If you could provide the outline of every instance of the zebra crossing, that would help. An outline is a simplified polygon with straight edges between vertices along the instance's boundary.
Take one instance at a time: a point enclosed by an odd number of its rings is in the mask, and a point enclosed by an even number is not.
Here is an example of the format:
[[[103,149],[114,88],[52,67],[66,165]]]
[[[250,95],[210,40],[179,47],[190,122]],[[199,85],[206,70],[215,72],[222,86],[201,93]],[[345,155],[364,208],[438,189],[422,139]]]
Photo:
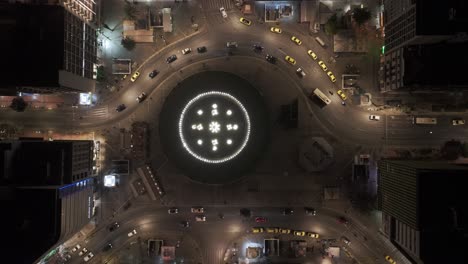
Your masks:
[[[235,1],[233,0],[202,0],[202,4],[205,11],[209,11],[216,10],[219,12],[219,8],[222,7],[224,7],[226,11],[230,11],[231,9],[235,8]]]
[[[108,117],[108,106],[100,106],[102,107],[97,107],[86,111],[82,116],[84,120],[89,119],[107,119]]]

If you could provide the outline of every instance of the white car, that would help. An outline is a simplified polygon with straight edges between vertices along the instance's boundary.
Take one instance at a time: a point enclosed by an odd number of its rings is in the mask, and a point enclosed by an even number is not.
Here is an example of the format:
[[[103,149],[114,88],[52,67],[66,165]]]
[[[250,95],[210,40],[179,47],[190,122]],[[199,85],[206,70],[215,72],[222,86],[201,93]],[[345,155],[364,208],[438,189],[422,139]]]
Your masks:
[[[221,7],[220,10],[221,13],[223,18],[227,18],[227,14],[224,7]]]
[[[183,55],[190,53],[191,53],[192,49],[191,51],[191,48],[187,48],[185,49],[184,49],[181,51]]]
[[[202,207],[192,207],[191,209],[191,213],[204,213],[204,208]]]
[[[72,248],[72,251],[73,253],[79,250],[80,248],[81,250],[81,247],[78,243],[76,246]]]
[[[79,252],[79,256],[81,256],[86,253],[88,252],[87,248],[83,248],[83,250]]]
[[[452,120],[452,124],[455,126],[459,125],[463,125],[465,124],[465,120],[463,119],[457,118]]]
[[[369,120],[379,121],[381,117],[377,115],[370,115],[369,118]]]
[[[87,262],[92,258],[94,257],[94,255],[91,251],[87,256],[84,257],[84,261]]]
[[[197,215],[195,218],[196,221],[199,222],[205,222],[206,220],[206,216],[202,215]]]
[[[128,233],[128,237],[131,237],[135,235],[136,233],[137,235],[137,231],[135,229],[133,230],[132,231]]]
[[[302,68],[298,68],[296,71],[297,75],[302,78],[306,76],[306,74],[303,70]]]

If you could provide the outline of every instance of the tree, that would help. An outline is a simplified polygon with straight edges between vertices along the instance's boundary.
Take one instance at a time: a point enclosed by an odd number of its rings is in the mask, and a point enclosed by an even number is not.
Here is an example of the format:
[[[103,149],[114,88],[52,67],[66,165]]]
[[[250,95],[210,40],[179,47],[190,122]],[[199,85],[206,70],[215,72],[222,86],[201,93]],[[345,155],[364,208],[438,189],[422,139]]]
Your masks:
[[[337,33],[338,29],[338,19],[336,14],[335,14],[331,16],[325,25],[325,32],[330,35],[334,35]]]
[[[124,9],[126,19],[132,20],[136,19],[136,11],[137,11],[135,7],[128,2],[126,2]]]
[[[366,22],[371,18],[371,12],[366,8],[354,8],[352,16],[355,22],[360,26],[364,24]]]
[[[27,104],[22,97],[15,97],[12,101],[10,107],[11,108],[16,111],[19,112],[24,112],[27,106]]]
[[[97,68],[96,80],[97,82],[101,82],[105,81],[106,78],[104,70],[104,65],[103,67],[102,65]]]
[[[125,48],[128,50],[132,50],[135,46],[135,41],[131,38],[127,36],[128,37],[123,38],[121,42],[121,43],[124,47]]]

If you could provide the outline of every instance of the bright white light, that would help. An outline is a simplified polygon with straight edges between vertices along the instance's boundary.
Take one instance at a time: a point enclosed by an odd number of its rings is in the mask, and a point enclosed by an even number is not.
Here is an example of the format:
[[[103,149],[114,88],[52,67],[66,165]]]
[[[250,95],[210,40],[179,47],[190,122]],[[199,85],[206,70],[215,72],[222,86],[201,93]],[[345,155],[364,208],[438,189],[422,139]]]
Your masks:
[[[183,146],[190,155],[201,161],[208,163],[220,163],[228,161],[237,156],[246,146],[249,139],[251,126],[249,114],[246,109],[239,100],[238,100],[233,96],[227,93],[218,91],[209,91],[211,92],[202,93],[196,96],[187,103],[181,112],[179,119],[179,136]],[[191,146],[188,142],[184,133],[184,123],[187,112],[191,107],[193,105],[202,99],[206,98],[217,97],[223,97],[234,103],[240,109],[241,117],[243,117],[242,128],[243,135],[241,137],[236,143],[236,147],[229,150],[229,153],[222,157],[216,159],[205,157],[191,149]],[[225,124],[223,119],[197,125],[197,130],[202,131],[206,125],[209,131],[213,134],[221,132],[221,127],[226,126],[227,130],[236,130],[240,127],[236,124]],[[211,104],[212,109],[211,111],[212,115],[219,115],[220,106],[219,108],[217,104]],[[212,151],[216,151],[220,147],[217,142],[212,139]],[[221,113],[226,113],[226,115],[231,115],[233,111],[228,109],[228,110],[221,109]],[[233,144],[232,139],[230,144]]]
[[[212,142],[213,147],[214,146],[218,145],[218,140],[217,139],[213,139]]]
[[[232,140],[230,139],[229,139],[225,142],[229,145],[233,144],[232,143]]]
[[[212,133],[216,133],[220,132],[221,128],[221,126],[218,122],[214,121],[209,124],[209,129]]]
[[[197,125],[195,124],[194,124],[191,126],[193,130],[197,129]]]
[[[203,110],[199,109],[197,112],[198,115],[202,115],[203,114]]]
[[[116,183],[115,175],[105,175],[104,178],[104,186],[107,187],[115,187]]]
[[[204,142],[200,139],[197,140],[198,145],[202,145],[203,143]]]

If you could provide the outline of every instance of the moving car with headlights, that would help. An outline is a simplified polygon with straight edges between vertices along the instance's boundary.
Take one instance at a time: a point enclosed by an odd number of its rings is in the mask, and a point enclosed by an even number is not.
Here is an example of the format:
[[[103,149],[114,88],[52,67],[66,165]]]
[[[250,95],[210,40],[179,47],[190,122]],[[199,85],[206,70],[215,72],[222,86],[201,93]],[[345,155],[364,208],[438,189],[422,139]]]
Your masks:
[[[396,264],[396,260],[395,262],[391,257],[387,255],[386,257],[385,255],[385,258],[388,262],[392,264]]]
[[[195,220],[198,222],[205,222],[206,220],[206,216],[202,215],[197,215],[196,217],[195,215]]]
[[[176,59],[177,61],[177,56],[174,54],[170,56],[166,59],[166,63],[168,64],[174,62]]]
[[[452,125],[456,126],[459,125],[463,125],[465,124],[465,120],[460,118],[457,118],[452,120]]]
[[[381,117],[377,115],[369,115],[369,120],[378,121],[379,121]]]
[[[192,49],[191,51],[191,48],[186,48],[181,51],[183,55],[185,55],[189,53],[191,53]]]
[[[271,55],[267,54],[265,58],[266,58],[267,61],[273,64],[276,64],[277,60],[277,58]]]
[[[112,249],[113,247],[114,246],[110,243],[109,243],[103,248],[103,252],[106,252]]]
[[[140,73],[138,72],[139,71],[135,72],[132,76],[130,80],[132,81],[130,82],[135,82],[138,77],[139,77]]]
[[[291,230],[290,229],[286,229],[280,228],[279,231],[279,233],[284,234],[290,234],[291,232]]]
[[[296,74],[301,78],[305,77],[306,75],[306,74],[303,70],[303,69],[299,67],[296,71]]]
[[[291,42],[292,40],[295,44],[300,45],[302,44],[302,41],[297,38],[298,37],[292,36],[291,38]]]
[[[178,209],[179,208],[170,208],[169,210],[168,208],[168,213],[171,214],[177,214],[179,212]]]
[[[149,77],[152,78],[156,77],[159,73],[159,71],[155,70],[154,70],[149,73]]]
[[[241,17],[239,21],[243,24],[249,26],[253,23],[249,20],[242,17]]]
[[[228,14],[227,16],[227,12],[226,12],[224,7],[222,7],[219,9],[221,13],[223,18],[227,18]]]
[[[262,233],[264,232],[264,228],[262,227],[252,227],[251,231],[253,232],[251,233]]]
[[[345,91],[339,90],[338,89],[337,93],[343,101],[347,99],[347,97],[345,93],[343,92]]]
[[[308,54],[313,60],[317,60],[318,56],[311,50],[308,50]]]
[[[282,32],[282,30],[280,28],[276,27],[271,27],[270,30],[271,32],[281,34]]]
[[[285,60],[289,63],[293,65],[297,64],[296,63],[295,59],[291,57],[289,55],[285,57]]]
[[[137,231],[135,229],[133,230],[132,231],[128,233],[128,237],[131,237],[135,235],[136,233],[137,235]]]
[[[326,72],[328,69],[324,62],[323,61],[319,61],[318,63],[319,65],[322,69],[322,70]]]
[[[145,92],[142,92],[136,99],[137,102],[140,103],[145,100],[147,96]]]
[[[313,238],[319,238],[319,235],[316,233],[311,232],[307,232],[306,235]]]
[[[109,226],[108,230],[111,232],[115,230],[120,226],[118,222],[114,222],[111,226]]]
[[[336,78],[331,71],[328,71],[327,74],[328,75],[330,79],[333,83],[336,82]]]
[[[87,256],[84,257],[84,261],[87,262],[92,258],[94,257],[94,255],[91,251]]]
[[[295,231],[292,233],[296,236],[305,236],[306,233],[303,231]]]
[[[191,209],[191,213],[204,213],[204,208],[202,207],[192,207]]]
[[[258,44],[254,44],[253,47],[254,51],[258,53],[261,53],[263,51],[264,47]]]

